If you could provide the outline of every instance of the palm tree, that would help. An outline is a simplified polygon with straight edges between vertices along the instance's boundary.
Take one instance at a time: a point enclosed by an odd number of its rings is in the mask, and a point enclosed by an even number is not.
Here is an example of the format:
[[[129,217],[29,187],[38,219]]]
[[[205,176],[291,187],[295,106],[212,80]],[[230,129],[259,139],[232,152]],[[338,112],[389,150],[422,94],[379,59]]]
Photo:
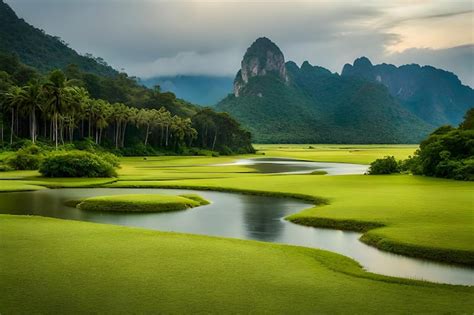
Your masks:
[[[96,144],[100,144],[102,137],[102,132],[109,124],[109,120],[113,111],[112,106],[107,102],[103,100],[96,100],[92,103],[93,105],[92,110],[92,114],[95,127],[95,140]]]
[[[42,85],[37,81],[31,83],[23,88],[20,94],[21,98],[21,110],[29,114],[29,123],[31,138],[32,142],[35,143],[37,136],[37,126],[36,111],[42,108],[43,97],[42,92]]]
[[[15,127],[15,114],[17,115],[18,108],[21,106],[23,99],[21,93],[22,95],[22,90],[21,88],[16,86],[12,86],[7,92],[3,94],[3,104],[5,104],[7,108],[9,108],[11,112],[11,116],[10,139],[10,146],[13,142],[13,139]]]
[[[144,143],[145,147],[148,143],[149,136],[152,132],[152,130],[159,122],[159,113],[160,112],[155,109],[140,109],[137,114],[136,117],[136,123],[137,127],[145,126],[146,127]]]
[[[83,108],[82,104],[89,102],[89,96],[87,90],[81,87],[65,87],[66,99],[63,118],[67,128],[68,128],[69,138],[70,142],[74,141],[73,140],[74,130],[77,125],[77,122],[82,113]]]
[[[70,87],[73,83],[73,81],[68,81],[65,76],[63,72],[59,70],[54,70],[49,74],[49,79],[43,86],[44,94],[46,99],[45,104],[45,110],[49,112],[53,120],[53,131],[56,150],[58,147],[58,124],[61,114],[66,110],[68,102],[71,102],[71,95],[75,92]]]

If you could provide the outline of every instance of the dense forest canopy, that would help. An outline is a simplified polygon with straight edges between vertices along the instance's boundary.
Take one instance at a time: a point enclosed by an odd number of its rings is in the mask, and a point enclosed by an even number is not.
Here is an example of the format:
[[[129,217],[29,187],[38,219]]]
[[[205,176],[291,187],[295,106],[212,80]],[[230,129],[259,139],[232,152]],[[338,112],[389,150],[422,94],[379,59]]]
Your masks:
[[[120,151],[125,154],[146,154],[158,149],[180,152],[192,147],[218,151],[225,154],[253,152],[249,133],[240,128],[239,124],[226,114],[216,113],[209,109],[203,109],[178,99],[171,92],[161,93],[159,86],[149,89],[138,84],[136,80],[122,73],[115,76],[107,77],[81,71],[76,65],[68,65],[64,71],[54,70],[45,75],[22,63],[13,55],[0,54],[1,143],[13,145],[16,140],[28,137],[33,142],[39,140],[53,143],[55,147],[67,143],[86,138],[92,139],[95,144]],[[213,140],[204,141],[213,132]]]

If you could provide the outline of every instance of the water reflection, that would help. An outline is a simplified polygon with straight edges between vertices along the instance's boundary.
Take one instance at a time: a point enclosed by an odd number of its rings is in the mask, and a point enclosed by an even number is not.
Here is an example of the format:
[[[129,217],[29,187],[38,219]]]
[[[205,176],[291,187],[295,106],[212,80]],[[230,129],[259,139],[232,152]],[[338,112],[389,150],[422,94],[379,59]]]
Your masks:
[[[474,284],[474,270],[466,267],[454,266],[401,256],[380,251],[359,241],[360,233],[300,226],[283,220],[283,216],[308,208],[309,204],[297,200],[206,191],[194,192],[213,202],[209,205],[184,211],[161,213],[128,213],[86,212],[63,204],[68,200],[101,195],[162,193],[171,194],[178,194],[191,191],[181,190],[143,189],[121,189],[92,188],[88,189],[62,189],[7,193],[0,194],[0,213],[27,215],[38,215],[66,219],[140,227],[151,229],[247,239],[319,248],[343,254],[356,260],[368,271],[388,275],[457,284]]]
[[[250,167],[261,173],[297,174],[301,174],[310,173],[317,170],[324,171],[329,175],[339,175],[362,174],[366,173],[368,169],[367,165],[343,163],[316,162],[282,158],[258,158],[254,159],[242,159],[232,163],[220,164],[218,165],[245,165]]]
[[[284,199],[278,199],[275,203],[275,198],[264,198],[256,202],[254,196],[245,195],[240,198],[244,220],[246,238],[263,241],[274,242],[280,238],[284,228],[284,222],[280,219],[288,213],[287,209],[291,209],[292,205],[287,203]]]

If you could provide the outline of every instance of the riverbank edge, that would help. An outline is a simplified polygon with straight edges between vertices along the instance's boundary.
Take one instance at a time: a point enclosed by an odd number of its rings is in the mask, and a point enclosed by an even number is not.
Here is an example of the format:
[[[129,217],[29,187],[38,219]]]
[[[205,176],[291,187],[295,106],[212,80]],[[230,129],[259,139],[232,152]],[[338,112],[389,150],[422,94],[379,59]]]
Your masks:
[[[379,222],[322,218],[306,214],[307,211],[314,208],[306,208],[299,212],[285,217],[284,219],[293,223],[306,226],[343,230],[363,233],[359,240],[368,245],[383,251],[415,258],[425,259],[436,262],[447,263],[471,267],[474,266],[474,252],[450,249],[423,246],[408,244],[398,241],[389,239],[376,233],[377,229],[387,227],[387,225]],[[283,198],[292,198],[310,202],[316,206],[321,206],[330,204],[329,199],[323,197],[303,194],[283,192],[275,192],[260,190],[184,184],[176,184],[170,185],[166,183],[136,181],[136,183],[131,183],[131,181],[121,181],[115,179],[108,182],[86,185],[82,183],[69,183],[66,185],[60,185],[59,181],[53,184],[37,182],[37,187],[43,187],[55,189],[62,188],[85,188],[89,187],[104,188],[151,188],[174,189],[186,189],[208,191],[228,192],[252,195]],[[31,182],[24,182],[22,183],[31,185]],[[15,192],[11,190],[7,192]]]
[[[302,214],[313,208],[308,208],[296,213],[285,217],[284,219],[293,223],[306,226],[351,231],[363,233],[359,240],[366,244],[386,252],[443,263],[447,263],[471,267],[474,267],[474,252],[451,249],[438,248],[434,247],[419,246],[388,239],[375,233],[377,229],[387,227],[388,225],[378,222],[373,221],[345,220],[326,218],[322,218],[311,215]],[[330,205],[329,199],[317,196],[283,192],[273,192],[261,190],[244,189],[196,185],[176,184],[171,185],[154,182],[153,184],[147,183],[124,184],[119,181],[113,184],[101,187],[120,188],[141,188],[186,189],[209,191],[219,191],[262,196],[286,198],[292,198],[310,202],[317,206]]]
[[[41,222],[55,221],[57,222],[66,221],[70,224],[80,224],[86,226],[109,227],[112,229],[122,229],[125,231],[133,233],[145,233],[151,235],[173,235],[197,239],[207,239],[211,241],[218,241],[223,240],[238,244],[254,244],[261,246],[279,247],[287,251],[294,251],[298,254],[304,254],[313,258],[319,263],[332,271],[356,278],[365,279],[381,282],[413,286],[440,288],[447,288],[451,290],[456,290],[462,293],[474,293],[474,287],[468,285],[439,283],[415,279],[387,276],[366,271],[358,262],[353,259],[343,255],[326,250],[301,246],[266,242],[262,241],[237,239],[233,238],[174,232],[152,230],[144,228],[136,227],[113,225],[102,223],[81,221],[53,218],[34,215],[22,215],[0,214],[0,220],[35,220]]]

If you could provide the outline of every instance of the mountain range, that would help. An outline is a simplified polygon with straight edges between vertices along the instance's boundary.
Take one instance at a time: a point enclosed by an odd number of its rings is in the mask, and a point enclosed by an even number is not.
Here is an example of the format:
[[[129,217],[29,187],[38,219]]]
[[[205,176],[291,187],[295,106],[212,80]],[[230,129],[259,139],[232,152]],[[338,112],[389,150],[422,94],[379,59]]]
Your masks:
[[[422,67],[415,65],[396,67],[392,65],[375,66],[365,57],[357,59],[353,65],[346,65],[341,75],[333,73],[322,67],[312,65],[306,61],[300,67],[292,61],[285,62],[284,56],[279,47],[267,38],[263,37],[258,39],[249,47],[242,60],[241,67],[234,80],[234,92],[217,104],[217,109],[231,114],[253,133],[256,142],[293,143],[416,143],[426,136],[434,128],[442,124],[458,124],[468,108],[474,106],[474,96],[472,88],[462,85],[454,74],[431,67]]]
[[[429,66],[407,65],[398,67],[388,64],[374,65],[365,57],[357,58],[353,64],[346,64],[340,75],[305,61],[301,66],[291,61],[285,61],[283,52],[270,39],[263,37],[258,39],[249,47],[242,60],[241,68],[234,78],[205,76],[187,76],[161,77],[137,82],[107,65],[103,59],[80,55],[57,37],[49,35],[20,19],[4,1],[0,0],[0,53],[14,54],[24,63],[44,73],[57,68],[64,69],[70,77],[80,76],[86,84],[93,97],[139,106],[150,106],[139,96],[147,92],[139,83],[149,86],[160,85],[163,91],[171,90],[184,99],[202,105],[214,105],[217,110],[228,112],[252,132],[255,142],[332,143],[398,143],[417,142],[436,127],[445,124],[457,125],[468,108],[474,107],[474,90],[461,83],[455,74]],[[161,103],[174,113],[190,112],[191,104],[174,98],[173,93],[161,93],[154,90]]]
[[[404,107],[426,122],[436,125],[451,124],[456,125],[461,122],[464,114],[468,109],[474,106],[474,90],[467,86],[463,85],[456,75],[450,72],[430,66],[421,66],[416,64],[404,65],[399,67],[389,64],[372,65],[369,59],[364,56],[355,60],[353,65],[347,64],[343,67],[342,76],[359,78],[374,82],[380,83],[387,87],[391,95],[397,98]]]

